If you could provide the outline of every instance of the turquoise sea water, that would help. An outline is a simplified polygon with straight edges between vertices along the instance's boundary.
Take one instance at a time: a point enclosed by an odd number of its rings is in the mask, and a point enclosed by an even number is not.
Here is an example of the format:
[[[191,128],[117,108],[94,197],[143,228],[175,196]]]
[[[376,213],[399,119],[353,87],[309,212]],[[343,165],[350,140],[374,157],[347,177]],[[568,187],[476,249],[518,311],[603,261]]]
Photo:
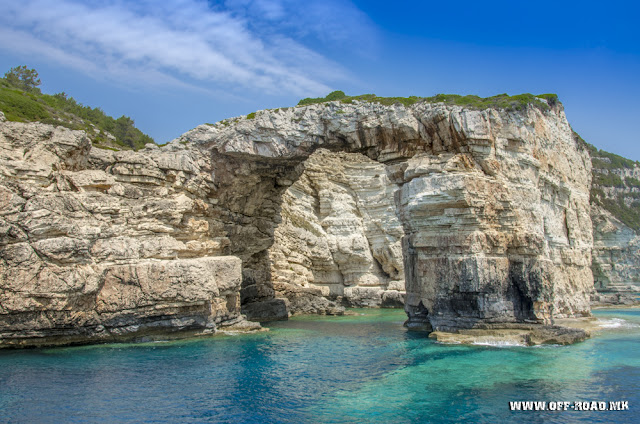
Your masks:
[[[33,423],[47,422],[252,423],[488,423],[505,422],[538,423],[640,423],[640,309],[595,311],[607,332],[573,346],[513,347],[441,345],[420,334],[407,332],[402,326],[405,316],[400,310],[356,310],[357,316],[333,317],[302,317],[269,325],[271,332],[185,341],[12,351],[0,351],[0,422]],[[629,411],[509,411],[509,401],[628,401]]]

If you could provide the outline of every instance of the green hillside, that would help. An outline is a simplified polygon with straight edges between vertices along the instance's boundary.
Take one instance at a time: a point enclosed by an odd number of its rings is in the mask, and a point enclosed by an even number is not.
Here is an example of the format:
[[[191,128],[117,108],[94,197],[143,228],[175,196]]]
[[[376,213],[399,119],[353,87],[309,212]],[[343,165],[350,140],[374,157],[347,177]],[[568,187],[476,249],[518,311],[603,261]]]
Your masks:
[[[4,78],[0,78],[0,109],[9,121],[26,122],[40,122],[77,130],[85,130],[94,144],[98,146],[122,149],[139,149],[148,143],[154,143],[153,139],[136,128],[132,119],[126,116],[115,119],[107,115],[99,108],[93,108],[80,104],[72,97],[68,97],[64,92],[51,95],[42,93],[37,87],[39,79],[37,84],[25,85],[14,78],[9,78],[9,71]]]

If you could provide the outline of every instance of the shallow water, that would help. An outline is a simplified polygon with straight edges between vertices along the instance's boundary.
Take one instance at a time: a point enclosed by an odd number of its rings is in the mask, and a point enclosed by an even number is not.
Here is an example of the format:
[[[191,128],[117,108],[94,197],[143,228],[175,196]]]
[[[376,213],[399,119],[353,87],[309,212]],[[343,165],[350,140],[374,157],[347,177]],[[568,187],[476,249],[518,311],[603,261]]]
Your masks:
[[[627,423],[638,422],[640,403],[640,310],[595,310],[605,332],[585,342],[570,346],[518,347],[441,345],[418,333],[406,332],[402,325],[406,315],[400,310],[355,310],[359,315],[342,317],[301,317],[270,324],[271,332],[250,335],[222,336],[197,340],[0,352],[0,422],[155,422],[314,423],[512,422],[533,423],[610,422]],[[629,411],[509,411],[509,401],[629,401]]]

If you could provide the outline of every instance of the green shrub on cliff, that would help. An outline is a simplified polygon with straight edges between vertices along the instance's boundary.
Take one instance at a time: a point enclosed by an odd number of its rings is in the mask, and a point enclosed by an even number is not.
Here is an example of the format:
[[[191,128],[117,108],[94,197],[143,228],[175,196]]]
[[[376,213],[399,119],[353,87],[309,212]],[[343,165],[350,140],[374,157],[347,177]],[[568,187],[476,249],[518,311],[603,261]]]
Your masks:
[[[462,106],[473,109],[484,109],[491,108],[511,110],[522,110],[529,105],[533,105],[541,110],[545,111],[559,103],[557,95],[553,94],[549,94],[533,95],[528,93],[511,96],[504,94],[483,98],[473,95],[464,96],[452,94],[437,94],[436,96],[428,97],[408,96],[410,97],[379,97],[374,94],[366,94],[354,96],[346,96],[344,92],[340,91],[335,91],[322,98],[306,98],[299,101],[298,106],[302,106],[323,103],[331,101],[340,101],[347,104],[359,101],[391,105],[398,103],[408,107],[418,102],[441,103]]]
[[[325,97],[321,98],[306,98],[299,101],[297,105],[301,106],[320,103],[332,101],[340,100],[346,97],[345,93],[342,91],[334,91],[330,93]]]
[[[424,99],[430,103],[442,103],[463,106],[479,110],[490,108],[510,110],[524,110],[528,105],[532,105],[542,110],[549,110],[550,106],[555,106],[558,102],[558,97],[554,94],[548,94],[534,95],[527,93],[511,96],[505,93],[485,98],[473,95],[465,95],[467,96],[440,94]],[[539,100],[543,99],[547,101]]]
[[[629,177],[625,178],[625,184],[631,187],[640,188],[640,180],[637,179],[632,177]]]
[[[39,122],[74,129],[87,131],[93,142],[99,145],[113,145],[127,149],[138,149],[149,143],[154,143],[153,139],[136,128],[134,122],[131,118],[124,115],[117,119],[107,115],[99,108],[93,108],[83,105],[63,92],[52,95],[43,94],[33,85],[41,81],[32,82],[28,77],[37,78],[38,74],[33,70],[36,74],[28,73],[25,83],[21,85],[19,76],[0,79],[0,109],[9,121],[28,122]],[[109,138],[108,133],[115,137],[115,141]],[[6,75],[12,75],[9,71]]]
[[[620,168],[632,169],[638,164],[640,163],[606,151],[596,149],[596,150],[591,152],[592,156],[592,163],[594,168],[599,169],[622,169]]]
[[[631,202],[628,206],[624,200],[624,196],[618,196],[615,198],[599,198],[595,201],[619,220],[629,227],[636,231],[640,230],[640,202],[636,201]]]
[[[616,174],[612,173],[604,173],[594,172],[593,179],[593,184],[600,186],[621,188],[625,188],[625,184],[621,177]]]

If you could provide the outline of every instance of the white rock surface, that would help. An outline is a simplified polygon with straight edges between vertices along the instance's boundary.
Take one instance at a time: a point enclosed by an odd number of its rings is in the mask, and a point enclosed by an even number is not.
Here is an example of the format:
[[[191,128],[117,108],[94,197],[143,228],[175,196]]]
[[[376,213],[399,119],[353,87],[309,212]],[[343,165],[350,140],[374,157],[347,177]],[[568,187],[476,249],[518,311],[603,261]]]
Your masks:
[[[552,105],[547,112],[535,107],[513,112],[490,109],[480,111],[439,104],[420,103],[408,108],[401,105],[387,106],[369,103],[347,104],[332,102],[285,110],[257,112],[254,119],[239,119],[210,126],[201,126],[182,136],[181,140],[195,143],[223,156],[260,157],[280,163],[304,159],[317,147],[361,153],[385,165],[390,182],[401,187],[396,200],[397,215],[404,229],[404,256],[408,312],[411,325],[450,329],[473,326],[480,322],[550,322],[555,318],[589,314],[589,295],[594,284],[590,268],[592,240],[589,199],[591,166],[587,150],[574,139],[561,105]],[[302,254],[290,266],[290,277],[308,284],[318,278],[303,265],[308,255]],[[365,244],[353,225],[350,266],[361,269],[367,261],[362,258]],[[349,213],[348,201],[338,190],[330,194],[341,207],[345,224]],[[328,241],[326,250],[315,248],[327,258],[331,249]],[[298,195],[301,204],[308,210],[312,204]],[[309,225],[315,218],[306,212],[304,222]],[[296,245],[296,254],[305,250]]]
[[[594,177],[591,199],[592,207],[591,211],[594,233],[594,243],[592,267],[596,291],[593,295],[593,301],[597,304],[626,304],[637,303],[636,293],[640,291],[640,234],[630,226],[638,222],[640,203],[640,164],[627,160],[619,159],[612,164],[610,155],[592,149],[592,157]],[[618,217],[614,216],[612,212],[617,213]]]

